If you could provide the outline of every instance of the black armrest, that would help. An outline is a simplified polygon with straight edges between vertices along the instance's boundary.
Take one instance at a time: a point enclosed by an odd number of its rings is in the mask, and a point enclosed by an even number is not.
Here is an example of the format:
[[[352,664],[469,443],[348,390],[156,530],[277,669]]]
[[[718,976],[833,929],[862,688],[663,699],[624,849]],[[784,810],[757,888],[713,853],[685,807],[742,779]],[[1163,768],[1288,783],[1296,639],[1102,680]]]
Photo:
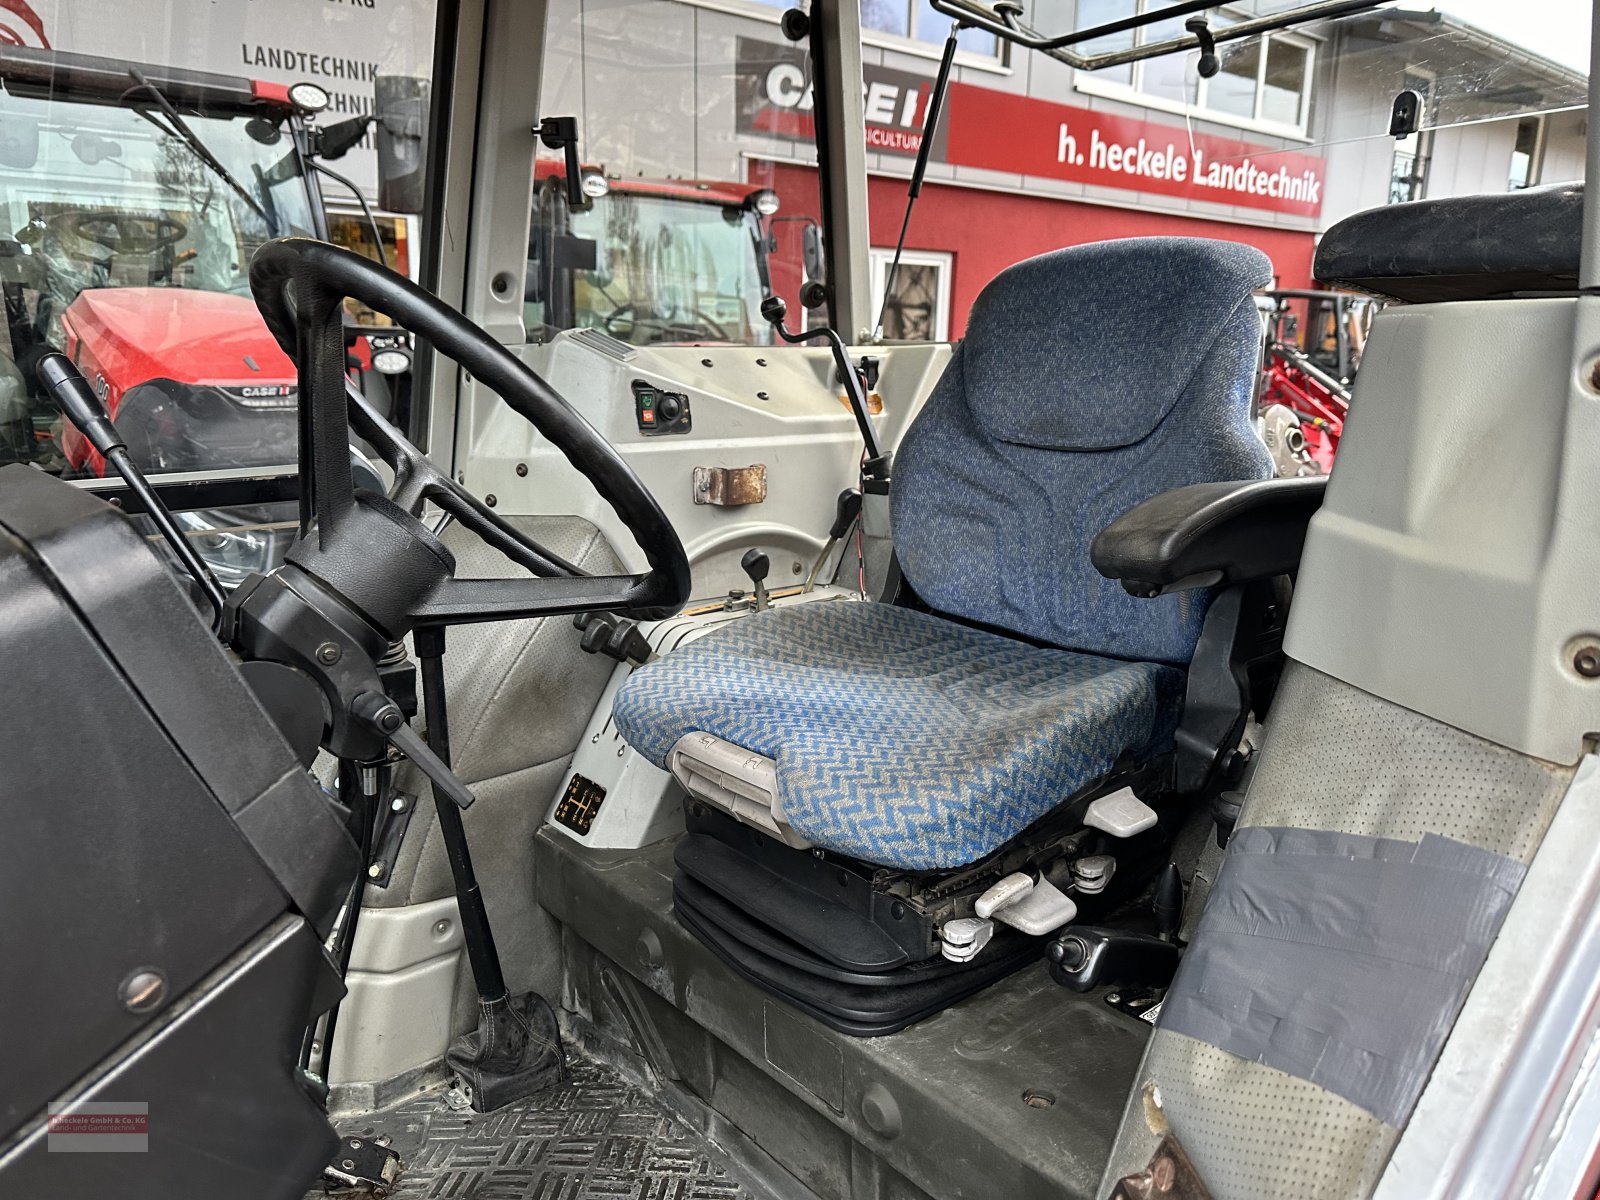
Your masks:
[[[1192,587],[1237,583],[1292,573],[1298,565],[1309,521],[1324,500],[1326,476],[1256,481],[1208,483],[1179,488],[1154,496],[1117,518],[1096,536],[1090,548],[1091,561],[1103,576],[1119,580],[1128,593],[1145,598]]]

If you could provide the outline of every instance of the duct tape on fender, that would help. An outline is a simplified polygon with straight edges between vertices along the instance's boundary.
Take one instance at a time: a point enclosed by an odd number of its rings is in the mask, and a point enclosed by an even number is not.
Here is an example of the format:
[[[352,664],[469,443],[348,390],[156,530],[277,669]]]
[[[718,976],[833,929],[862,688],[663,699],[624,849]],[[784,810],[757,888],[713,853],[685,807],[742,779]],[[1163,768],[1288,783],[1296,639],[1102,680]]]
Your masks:
[[[1293,828],[1251,827],[1237,830],[1184,961],[1164,1003],[1159,1026],[1317,1084],[1396,1126],[1404,1124],[1419,1095],[1526,870],[1521,862],[1431,833],[1417,842]]]

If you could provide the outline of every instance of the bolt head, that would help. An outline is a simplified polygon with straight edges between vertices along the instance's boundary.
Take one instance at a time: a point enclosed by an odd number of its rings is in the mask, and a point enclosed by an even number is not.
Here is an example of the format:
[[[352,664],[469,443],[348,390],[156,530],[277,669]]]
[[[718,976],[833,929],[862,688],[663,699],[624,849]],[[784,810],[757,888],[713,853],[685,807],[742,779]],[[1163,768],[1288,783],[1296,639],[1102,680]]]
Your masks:
[[[325,642],[318,646],[316,653],[317,660],[325,665],[332,665],[338,662],[342,655],[341,648],[334,642]]]
[[[374,862],[368,866],[367,873],[369,877],[375,879],[380,878],[383,874],[383,864],[380,862]]]
[[[118,999],[129,1012],[146,1013],[154,1010],[165,1000],[167,992],[166,980],[160,972],[149,968],[141,968],[131,973],[120,985],[118,991]]]
[[[391,803],[391,807],[392,811],[397,813],[405,811],[407,803],[404,797],[396,797]]]

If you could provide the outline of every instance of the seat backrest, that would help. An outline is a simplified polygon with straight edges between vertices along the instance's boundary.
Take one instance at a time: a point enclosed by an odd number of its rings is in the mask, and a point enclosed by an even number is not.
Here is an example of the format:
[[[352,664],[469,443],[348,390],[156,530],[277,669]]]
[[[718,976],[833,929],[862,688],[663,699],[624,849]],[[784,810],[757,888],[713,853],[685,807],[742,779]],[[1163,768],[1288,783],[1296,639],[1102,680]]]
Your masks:
[[[1250,424],[1262,330],[1251,292],[1271,282],[1271,264],[1259,250],[1236,243],[1163,237],[1113,241],[1060,250],[1013,265],[990,282],[972,307],[966,337],[896,453],[892,506],[894,546],[906,579],[933,608],[1065,647],[1124,658],[1187,664],[1211,595],[1197,588],[1153,600],[1135,599],[1093,569],[1088,550],[1094,535],[1119,514],[1157,493],[1198,482],[1269,478],[1272,460]]]

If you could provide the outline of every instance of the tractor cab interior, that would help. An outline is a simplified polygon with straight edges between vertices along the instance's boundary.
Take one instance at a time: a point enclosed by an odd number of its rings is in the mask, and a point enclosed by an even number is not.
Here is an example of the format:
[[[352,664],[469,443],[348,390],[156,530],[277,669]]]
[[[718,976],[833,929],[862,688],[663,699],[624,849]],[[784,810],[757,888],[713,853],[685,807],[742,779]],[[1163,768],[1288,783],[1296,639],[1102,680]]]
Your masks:
[[[139,212],[85,215],[5,182],[20,234],[0,256],[28,442],[0,467],[0,688],[9,700],[0,770],[0,934],[20,987],[0,988],[0,1193],[21,1195],[724,1196],[837,1200],[1594,1195],[1600,962],[1600,645],[1592,573],[1600,551],[1600,220],[1581,183],[1399,203],[1347,216],[1320,235],[1310,287],[1279,288],[1279,263],[1245,237],[1067,238],[982,280],[955,342],[893,337],[923,302],[915,203],[980,48],[1020,73],[1150,71],[1265,80],[1252,121],[1267,115],[1275,37],[1338,43],[1384,105],[1317,126],[1345,151],[1581,105],[1583,91],[1530,92],[1521,60],[1418,74],[1393,54],[1395,10],[1343,0],[1214,13],[1195,3],[1045,8],[930,0],[919,17],[938,76],[904,106],[921,133],[897,250],[880,265],[869,229],[868,115],[866,6],[817,0],[763,16],[767,40],[746,37],[725,4],[451,1],[432,6],[408,68],[379,86],[377,194],[421,221],[416,278],[326,242],[319,200],[285,228],[247,226],[275,184],[208,164],[187,125],[269,144],[254,105],[276,112],[298,188],[319,145],[312,115],[216,76],[166,88],[163,120],[101,100],[92,115],[152,171]],[[194,285],[211,254],[230,269],[213,290],[254,306],[229,355],[293,362],[294,459],[175,473],[150,448],[197,435],[171,407],[139,416],[60,319]],[[1263,431],[1263,354],[1290,340],[1262,316],[1325,295],[1339,352],[1346,313],[1379,306],[1347,372],[1290,346],[1283,361],[1344,395],[1317,470],[1289,471]],[[362,394],[347,335],[351,302],[417,339],[406,417]],[[39,50],[0,70],[0,159],[24,105],[55,156],[73,64]],[[1315,150],[1305,137],[1226,161],[1191,141],[1178,160],[1263,197]],[[103,269],[62,310],[29,311],[18,290],[71,235]],[[292,532],[241,568],[229,510],[292,505]],[[145,1114],[140,1156],[62,1153],[96,1121]],[[179,192],[225,229],[208,250],[171,214]],[[88,177],[101,152],[74,139],[66,175]]]

